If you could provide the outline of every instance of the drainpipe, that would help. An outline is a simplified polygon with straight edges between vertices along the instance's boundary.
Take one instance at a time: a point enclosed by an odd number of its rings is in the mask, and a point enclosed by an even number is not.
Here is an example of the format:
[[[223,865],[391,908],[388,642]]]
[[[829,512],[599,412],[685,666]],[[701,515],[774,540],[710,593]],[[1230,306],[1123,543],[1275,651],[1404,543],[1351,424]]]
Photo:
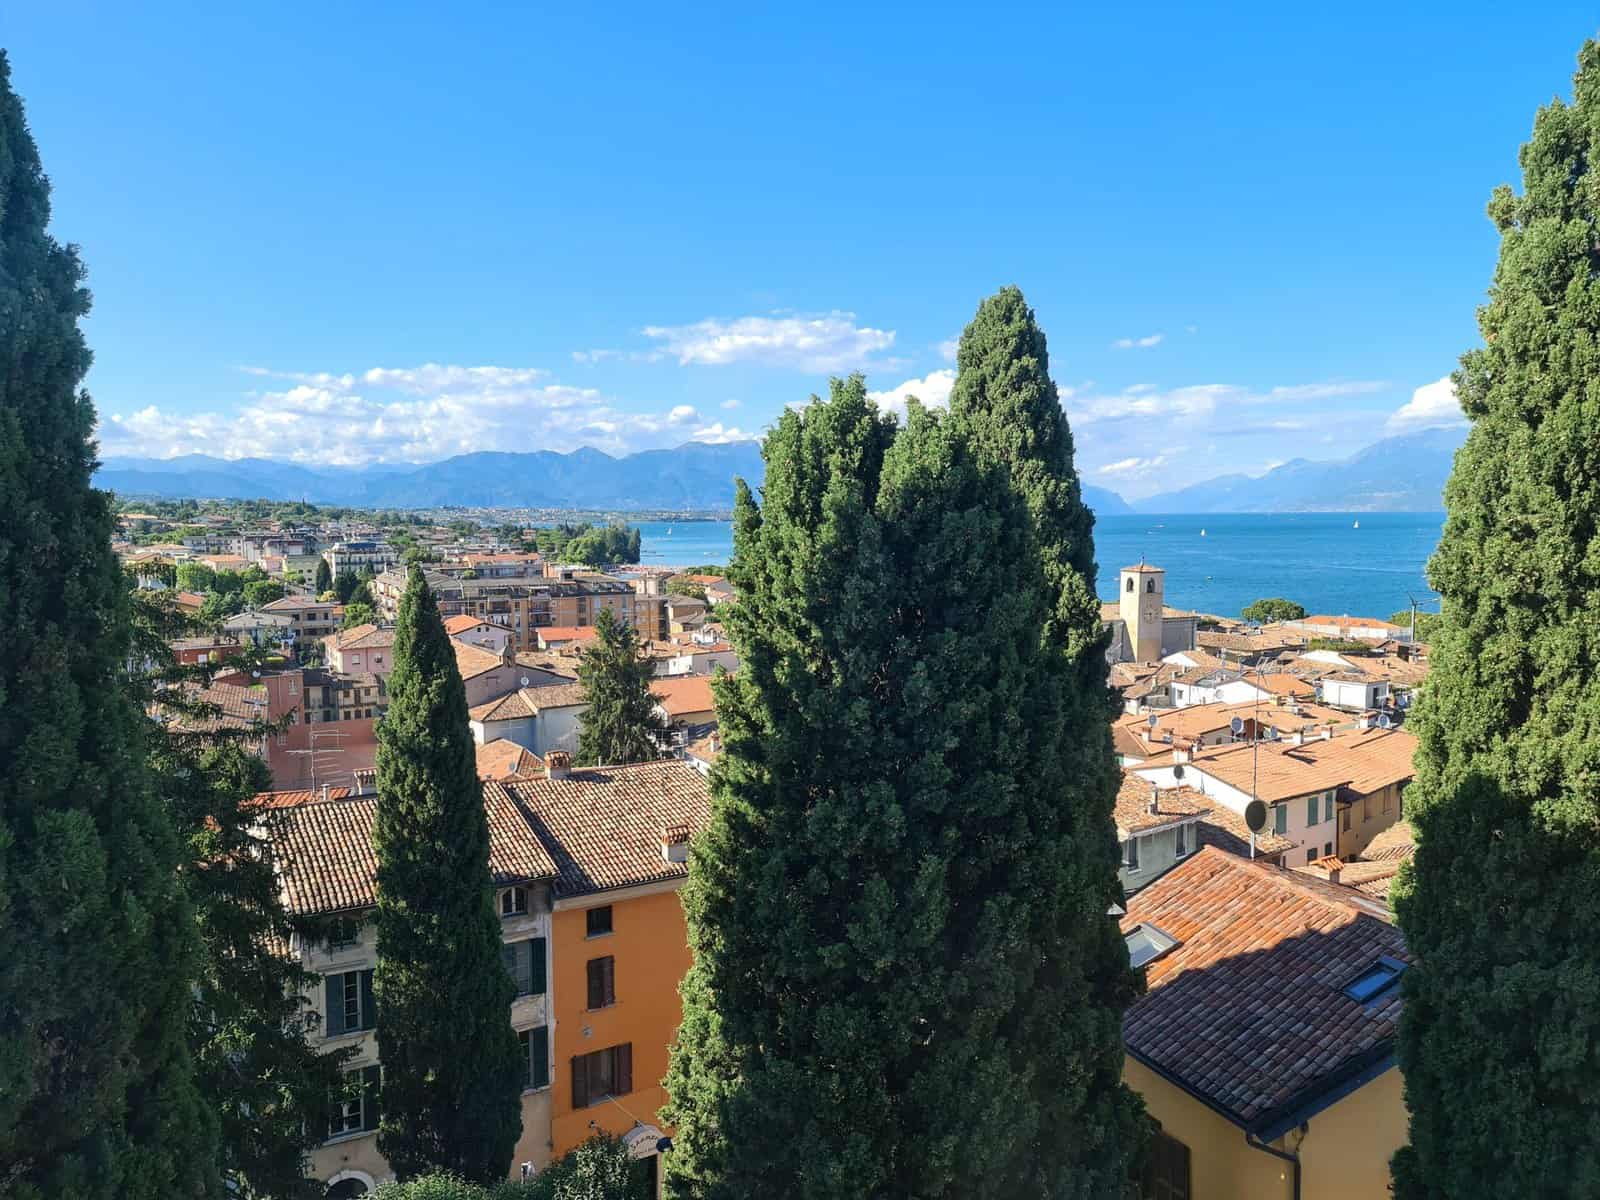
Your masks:
[[[1253,1132],[1246,1130],[1245,1141],[1249,1147],[1267,1153],[1292,1165],[1292,1200],[1301,1200],[1301,1164],[1298,1154],[1298,1146],[1308,1131],[1308,1124],[1302,1123],[1299,1127],[1300,1138],[1295,1152],[1282,1151],[1256,1138]]]

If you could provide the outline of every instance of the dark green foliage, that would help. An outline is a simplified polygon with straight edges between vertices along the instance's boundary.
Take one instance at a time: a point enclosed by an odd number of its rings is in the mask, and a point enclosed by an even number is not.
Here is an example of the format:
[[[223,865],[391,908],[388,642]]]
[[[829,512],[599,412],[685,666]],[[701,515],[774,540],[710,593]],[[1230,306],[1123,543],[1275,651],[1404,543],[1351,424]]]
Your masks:
[[[913,404],[904,433],[878,414],[859,377],[834,384],[830,400],[785,413],[766,441],[767,479],[760,506],[739,483],[728,631],[741,655],[740,672],[716,683],[724,749],[712,776],[713,814],[683,895],[696,961],[683,985],[684,1015],[667,1082],[676,1145],[666,1164],[675,1197],[745,1197],[777,1187],[789,1197],[1120,1196],[1127,1172],[1122,1137],[1137,1142],[1137,1110],[1120,1087],[1119,1010],[1136,985],[1106,906],[1119,895],[1108,792],[1090,815],[1066,769],[1100,771],[1099,740],[1110,750],[1104,676],[1079,706],[1099,724],[1082,734],[1063,724],[1070,660],[1040,640],[1047,623],[1064,639],[1076,611],[1059,597],[1077,556],[1092,564],[1091,548],[1056,546],[1049,583],[1027,504],[1009,465],[990,458],[956,413],[942,422]],[[1065,506],[1047,511],[1088,535]],[[1096,631],[1069,630],[1085,647],[1099,644]],[[1039,471],[1040,492],[1058,489]]]
[[[199,593],[209,592],[215,583],[216,575],[212,568],[202,563],[184,562],[175,567],[176,585],[181,589]]]
[[[253,581],[244,585],[243,592],[245,601],[248,607],[257,608],[282,598],[286,593],[285,586],[280,581],[268,579]]]
[[[413,568],[398,615],[387,715],[378,732],[376,849],[378,860],[377,949],[378,1044],[384,1071],[379,1147],[402,1180],[436,1167],[485,1184],[505,1177],[520,1128],[521,1051],[508,1017],[515,986],[502,964],[500,931],[488,866],[489,840],[463,686],[435,599],[419,570]]]
[[[1590,40],[1580,51],[1574,101],[1542,107],[1521,156],[1523,193],[1498,187],[1488,209],[1503,239],[1488,302],[1478,313],[1484,345],[1465,354],[1454,378],[1471,430],[1445,491],[1447,519],[1428,577],[1443,599],[1444,620],[1433,634],[1430,678],[1411,726],[1420,738],[1416,778],[1404,800],[1419,846],[1397,889],[1396,910],[1417,963],[1405,975],[1399,1055],[1411,1117],[1410,1144],[1395,1157],[1396,1193],[1400,1200],[1600,1196],[1600,729],[1600,248],[1600,44]]]
[[[109,547],[114,526],[108,496],[91,488],[93,405],[79,387],[91,360],[77,322],[90,308],[79,257],[47,234],[49,187],[0,52],[0,1191],[21,1200],[90,1195],[163,1198],[215,1194],[214,1121],[199,1099],[180,1021],[198,965],[199,945],[177,875],[179,843],[152,791],[143,761],[142,720],[122,682],[130,643],[124,578]]]
[[[1334,637],[1313,637],[1306,642],[1306,650],[1328,650],[1344,655],[1370,656],[1373,649],[1373,643],[1359,639],[1346,639]]]
[[[363,624],[375,624],[377,620],[377,614],[372,604],[365,602],[355,601],[345,607],[341,622],[341,629],[350,629]]]
[[[1259,599],[1246,606],[1241,612],[1242,619],[1262,624],[1302,619],[1307,616],[1306,610],[1299,604],[1280,597],[1272,597]]]
[[[333,590],[339,603],[344,604],[349,603],[362,583],[360,577],[353,571],[347,568],[339,571],[333,581]]]
[[[527,1182],[505,1183],[484,1187],[451,1175],[431,1174],[403,1183],[380,1186],[374,1200],[653,1200],[642,1161],[631,1160],[620,1139],[598,1132]]]
[[[584,765],[632,763],[660,759],[667,726],[648,687],[653,675],[653,662],[641,655],[637,634],[631,625],[618,620],[609,609],[601,609],[595,619],[596,638],[584,650],[578,670],[587,706],[582,714],[576,761]]]
[[[327,560],[319,557],[314,578],[313,589],[316,595],[320,596],[333,588],[333,576]]]
[[[133,592],[134,660],[148,665],[134,681],[137,695],[153,700],[159,688],[165,714],[188,719],[149,727],[148,760],[157,793],[185,842],[186,869],[181,873],[206,952],[187,1022],[198,1086],[207,1107],[220,1122],[219,1163],[222,1176],[239,1197],[320,1197],[321,1185],[304,1177],[305,1154],[321,1141],[326,1096],[341,1083],[341,1064],[352,1050],[322,1056],[307,1039],[316,1032],[317,1017],[303,996],[316,979],[280,950],[294,930],[282,906],[269,837],[259,824],[273,817],[250,810],[252,796],[271,787],[271,775],[251,744],[273,730],[210,729],[218,712],[186,689],[204,685],[220,671],[258,667],[260,651],[248,651],[227,667],[177,665],[168,640],[194,632],[189,621],[172,607],[166,593]]]
[[[532,547],[551,560],[599,566],[620,563],[638,563],[640,555],[640,534],[638,529],[619,522],[603,526],[581,521],[537,529]]]

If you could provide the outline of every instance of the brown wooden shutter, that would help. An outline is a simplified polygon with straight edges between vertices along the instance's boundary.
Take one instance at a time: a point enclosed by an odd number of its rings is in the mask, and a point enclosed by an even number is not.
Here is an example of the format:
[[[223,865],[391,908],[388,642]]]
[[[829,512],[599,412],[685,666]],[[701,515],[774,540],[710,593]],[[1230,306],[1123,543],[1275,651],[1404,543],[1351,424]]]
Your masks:
[[[604,1006],[604,976],[603,969],[605,959],[589,959],[586,966],[587,974],[587,1000],[586,1007],[591,1010]]]
[[[605,1005],[611,1005],[616,1002],[614,973],[614,956],[606,956],[603,961],[603,993]]]
[[[615,1048],[615,1077],[614,1094],[619,1096],[626,1095],[632,1092],[631,1054],[631,1043],[625,1043]]]
[[[588,1106],[590,1102],[588,1082],[587,1056],[577,1054],[571,1059],[572,1073],[572,1105],[575,1109]]]

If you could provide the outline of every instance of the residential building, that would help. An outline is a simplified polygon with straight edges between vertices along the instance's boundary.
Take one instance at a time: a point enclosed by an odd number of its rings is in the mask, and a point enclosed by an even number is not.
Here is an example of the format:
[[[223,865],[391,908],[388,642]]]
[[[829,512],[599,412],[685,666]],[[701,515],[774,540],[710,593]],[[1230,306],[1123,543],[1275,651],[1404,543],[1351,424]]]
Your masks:
[[[328,1050],[354,1049],[356,1055],[345,1071],[352,1084],[350,1095],[331,1107],[325,1142],[310,1154],[309,1171],[334,1196],[364,1196],[393,1176],[376,1143],[382,1072],[375,1031],[380,1019],[371,985],[377,957],[371,914],[376,902],[376,858],[372,842],[377,806],[376,796],[360,795],[281,806],[266,827],[278,847],[283,901],[291,918],[333,918],[335,933],[328,941],[314,941],[296,932],[287,951],[322,979],[308,998],[321,1018],[321,1043]],[[482,789],[490,836],[489,867],[501,921],[504,963],[516,983],[516,995],[507,1014],[527,1058],[521,1102],[522,1128],[511,1162],[542,1168],[551,1160],[552,1105],[550,972],[550,889],[557,873],[551,856],[511,797],[492,782]]]
[[[1253,798],[1268,805],[1268,830],[1294,843],[1288,865],[1303,865],[1335,854],[1355,856],[1377,833],[1401,817],[1400,793],[1413,774],[1412,760],[1418,743],[1412,735],[1400,729],[1357,728],[1324,729],[1311,738],[1297,731],[1276,741],[1256,741],[1187,750],[1174,748],[1169,759],[1145,762],[1132,768],[1142,777],[1163,786],[1188,785],[1242,817]]]
[[[570,677],[519,662],[509,647],[498,654],[458,639],[451,639],[451,644],[465,688],[469,708],[515,692],[520,688],[572,683]]]
[[[296,655],[303,657],[308,649],[321,643],[324,638],[337,631],[343,618],[343,606],[330,601],[324,602],[311,595],[283,596],[263,606],[263,611],[282,616],[288,620]]]
[[[294,649],[294,633],[290,618],[282,613],[270,611],[267,606],[260,609],[248,609],[227,619],[222,626],[224,633],[242,643],[247,641],[256,646],[282,650],[287,653]]]
[[[600,610],[609,609],[620,623],[632,625],[644,640],[656,635],[657,622],[655,598],[637,597],[632,583],[599,576],[590,576],[582,579],[549,581],[550,607],[549,625],[557,627],[574,627],[593,626]]]
[[[549,586],[542,581],[455,578],[429,567],[423,573],[436,598],[442,617],[468,616],[510,630],[512,649],[519,651],[532,650],[536,645],[534,629],[552,624]],[[399,605],[407,584],[405,571],[387,571],[375,578],[372,589],[382,615],[390,622],[397,620]]]
[[[1401,1004],[1398,983],[1412,960],[1383,903],[1275,866],[1246,861],[1208,846],[1132,897],[1120,922],[1134,966],[1145,971],[1148,989],[1124,1014],[1125,1079],[1142,1097],[1157,1129],[1142,1194],[1161,1198],[1345,1200],[1389,1195],[1389,1158],[1407,1138],[1407,1118],[1393,1049]]]
[[[385,542],[373,540],[355,541],[340,541],[323,551],[322,555],[334,577],[345,571],[359,574],[366,568],[377,574],[390,570],[401,562],[402,555],[398,549]]]
[[[456,615],[445,618],[444,624],[447,635],[457,640],[489,651],[501,656],[513,641],[512,632],[509,628],[469,615]]]
[[[576,752],[587,701],[582,684],[570,679],[542,685],[522,687],[469,708],[469,721],[474,740],[481,745],[503,740],[519,745],[535,755],[543,756],[552,751]]]
[[[683,762],[674,760],[615,767],[572,769],[559,751],[548,756],[548,778],[502,785],[538,831],[558,869],[552,886],[552,986],[554,1063],[550,1133],[553,1155],[561,1156],[599,1129],[624,1137],[640,1156],[650,1156],[665,1131],[653,1123],[666,1095],[661,1085],[681,1014],[677,986],[691,963],[684,915],[677,893],[687,875],[688,841],[709,819],[709,798],[705,778]]]
[[[393,627],[365,623],[332,634],[323,639],[325,663],[330,670],[339,673],[370,673],[387,679],[394,666],[393,651],[395,632]]]
[[[585,626],[549,626],[536,631],[536,642],[539,649],[549,651],[564,651],[582,647],[597,638],[597,631],[593,625]]]
[[[545,772],[545,766],[542,760],[522,746],[503,738],[498,738],[487,743],[478,745],[475,752],[476,768],[479,778],[486,781],[506,782],[533,778]]]
[[[650,682],[650,691],[657,699],[660,710],[674,729],[684,729],[714,723],[716,719],[710,675],[694,675],[693,676],[657,677]]]
[[[1164,569],[1140,562],[1120,571],[1118,602],[1102,605],[1102,620],[1113,632],[1107,655],[1110,662],[1155,662],[1176,651],[1194,648],[1199,615],[1168,608],[1164,604]]]
[[[1389,706],[1389,681],[1356,673],[1336,673],[1321,677],[1316,685],[1321,701],[1332,706],[1360,711],[1376,709]]]
[[[1115,818],[1122,849],[1122,864],[1118,875],[1124,890],[1130,894],[1151,883],[1176,864],[1199,850],[1199,820],[1211,810],[1213,804],[1202,794],[1186,787],[1165,788],[1125,771],[1115,806]]]
[[[221,661],[231,656],[240,654],[243,648],[239,641],[229,637],[197,636],[173,639],[169,644],[179,665],[203,665]]]
[[[1324,615],[1309,616],[1285,622],[1286,628],[1314,638],[1324,638],[1355,641],[1385,641],[1408,642],[1411,637],[1409,627],[1403,628],[1372,618]]]

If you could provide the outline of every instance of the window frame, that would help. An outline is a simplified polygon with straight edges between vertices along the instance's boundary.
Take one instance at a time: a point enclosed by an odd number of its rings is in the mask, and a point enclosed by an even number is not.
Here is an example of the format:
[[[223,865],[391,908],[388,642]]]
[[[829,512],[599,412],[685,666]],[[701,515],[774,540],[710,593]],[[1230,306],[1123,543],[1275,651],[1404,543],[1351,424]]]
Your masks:
[[[577,1109],[589,1107],[630,1094],[633,1090],[632,1069],[632,1043],[626,1042],[572,1057],[571,1062],[572,1108]]]
[[[1180,823],[1175,829],[1175,857],[1180,859],[1188,856],[1190,852],[1187,839],[1187,832],[1189,827],[1187,823]]]
[[[515,986],[514,999],[543,995],[548,991],[546,937],[536,936],[502,943],[502,963]],[[527,964],[526,987],[524,987],[524,977],[518,972],[521,964],[518,960],[521,954],[526,954]]]
[[[1139,839],[1136,834],[1123,841],[1123,868],[1131,872],[1137,872],[1141,869],[1140,865],[1138,845]]]
[[[1281,836],[1287,834],[1288,822],[1288,813],[1287,804],[1280,803],[1273,805],[1274,821],[1273,832]]]
[[[616,1002],[615,987],[615,955],[605,955],[589,959],[586,964],[586,1011],[596,1011],[614,1006]]]
[[[324,1037],[336,1038],[369,1031],[376,1028],[377,1018],[373,981],[374,971],[370,968],[358,968],[324,974]],[[349,1019],[353,1007],[355,1014],[354,1023]]]
[[[613,906],[608,904],[590,907],[586,912],[586,938],[594,938],[612,935],[615,931]],[[604,913],[604,929],[597,929],[597,917]]]
[[[504,919],[528,914],[528,898],[527,889],[519,885],[514,885],[501,890],[500,895],[500,917]]]
[[[546,1090],[551,1084],[549,1028],[546,1024],[516,1031],[519,1043],[522,1047],[525,1070],[523,1091]]]

